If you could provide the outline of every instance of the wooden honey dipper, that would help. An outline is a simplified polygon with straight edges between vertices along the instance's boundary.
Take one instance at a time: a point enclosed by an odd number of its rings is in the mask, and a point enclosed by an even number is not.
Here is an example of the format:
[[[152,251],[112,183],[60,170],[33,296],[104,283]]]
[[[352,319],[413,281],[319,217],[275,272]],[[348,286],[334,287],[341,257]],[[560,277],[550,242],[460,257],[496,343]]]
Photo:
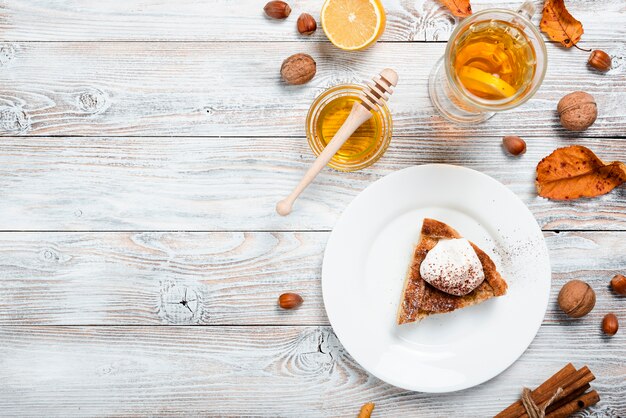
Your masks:
[[[288,215],[292,210],[294,202],[319,173],[323,169],[342,146],[359,127],[373,116],[373,112],[379,112],[379,106],[383,106],[393,91],[393,87],[397,86],[398,77],[397,73],[391,69],[384,69],[380,74],[367,83],[367,88],[359,96],[360,101],[355,102],[348,117],[332,139],[316,159],[301,180],[288,197],[278,202],[276,206],[277,213],[283,216]]]

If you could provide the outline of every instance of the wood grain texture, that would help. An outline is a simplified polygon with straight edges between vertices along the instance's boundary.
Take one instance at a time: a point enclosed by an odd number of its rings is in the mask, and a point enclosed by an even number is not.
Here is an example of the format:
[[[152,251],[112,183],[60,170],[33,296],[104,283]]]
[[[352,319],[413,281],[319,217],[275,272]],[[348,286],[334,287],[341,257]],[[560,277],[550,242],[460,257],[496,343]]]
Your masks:
[[[120,40],[181,41],[256,41],[260,39],[271,41],[316,41],[325,40],[321,25],[314,36],[308,37],[299,36],[295,28],[297,18],[301,12],[311,13],[318,21],[322,0],[291,0],[292,14],[286,21],[272,21],[265,18],[262,10],[265,0],[213,0],[209,2],[200,0],[178,0],[173,8],[171,3],[158,0],[135,0],[104,2],[97,0],[59,0],[52,2],[44,0],[6,0],[0,9],[0,29],[4,39],[15,41],[97,41]],[[454,26],[455,20],[436,0],[383,0],[388,20],[382,41],[446,41]],[[585,29],[583,44],[589,41],[613,39],[622,40],[626,34],[626,12],[618,0],[569,0],[566,5],[573,15],[583,22]],[[472,0],[474,12],[493,7],[517,8],[521,2],[495,0]],[[542,8],[543,0],[534,1],[539,12]]]
[[[435,395],[404,391],[386,384],[364,372],[346,352],[328,327],[7,327],[0,329],[0,410],[7,415],[52,416],[156,416],[184,415],[217,416],[354,417],[363,403],[370,401],[376,402],[376,416],[462,417],[483,417],[495,414],[517,398],[523,385],[535,386],[571,360],[577,367],[587,364],[598,378],[593,383],[603,400],[592,408],[593,416],[618,418],[626,409],[626,364],[626,332],[609,339],[603,338],[596,324],[578,324],[570,327],[544,326],[523,357],[498,377],[483,385],[456,393]],[[557,350],[563,358],[554,359]]]
[[[536,164],[557,147],[574,144],[587,145],[606,161],[626,159],[626,140],[605,138],[528,138],[528,152],[520,158],[509,157],[502,151],[500,137],[461,138],[395,137],[386,154],[374,166],[358,172],[346,173],[325,169],[299,199],[290,215],[282,218],[275,213],[275,204],[292,190],[313,160],[313,156],[304,138],[111,138],[86,138],[64,137],[27,138],[13,137],[0,140],[0,230],[194,230],[198,231],[295,230],[330,230],[349,202],[375,180],[402,168],[427,163],[444,163],[462,165],[484,172],[506,185],[526,203],[544,229],[626,230],[626,186],[600,197],[569,202],[557,202],[537,197],[534,182]]]
[[[376,402],[375,416],[478,417],[493,415],[518,397],[522,385],[535,386],[568,361],[592,368],[603,401],[581,416],[626,417],[626,332],[606,339],[599,329],[602,316],[609,311],[626,318],[626,305],[606,287],[611,276],[626,269],[626,187],[596,199],[562,203],[537,198],[533,185],[535,164],[556,147],[576,143],[590,147],[604,160],[625,160],[626,10],[622,0],[568,0],[567,7],[586,26],[581,46],[603,49],[615,56],[614,69],[604,76],[586,69],[587,54],[549,44],[549,75],[536,97],[523,106],[471,130],[450,124],[435,114],[428,98],[426,79],[456,22],[436,0],[384,0],[389,22],[381,43],[362,53],[347,53],[330,46],[321,29],[306,39],[295,32],[296,17],[305,10],[317,18],[321,0],[289,0],[294,12],[286,22],[271,21],[262,15],[263,0],[109,0],[0,0],[0,213],[0,313],[0,416],[250,416],[353,417],[364,402]],[[463,165],[485,172],[507,185],[528,205],[544,230],[601,230],[605,232],[545,232],[553,269],[551,303],[537,338],[519,361],[490,382],[462,392],[435,396],[396,389],[368,374],[349,356],[328,325],[321,294],[321,264],[328,233],[347,204],[371,182],[406,166],[442,162]],[[286,219],[274,214],[274,204],[293,187],[313,159],[304,138],[304,120],[311,100],[325,89],[340,82],[362,82],[381,70],[381,65],[399,69],[400,83],[391,101],[396,131],[390,149],[375,166],[353,174],[325,170]],[[591,130],[579,135],[561,130],[554,112],[558,98],[573,90],[585,90],[596,96],[600,117]],[[597,292],[597,308],[581,321],[565,318],[554,304],[560,285],[573,278],[587,280]],[[318,75],[305,86],[287,87],[278,78],[281,60],[298,51],[309,53],[318,61]],[[518,160],[505,156],[499,145],[503,134],[522,135],[528,140],[529,152]],[[292,313],[277,309],[276,297],[285,290],[303,294],[304,304]],[[518,1],[473,0],[474,11],[495,6],[516,8]]]
[[[177,136],[303,136],[305,117],[312,100],[326,88],[344,82],[360,82],[370,78],[386,66],[396,68],[401,80],[390,102],[396,137],[415,135],[444,138],[511,134],[516,135],[576,138],[582,137],[623,136],[626,129],[626,108],[622,105],[623,93],[626,89],[626,43],[600,42],[593,45],[616,55],[615,68],[604,75],[587,68],[587,53],[548,45],[549,62],[546,80],[534,98],[520,107],[495,117],[485,123],[470,129],[447,122],[434,111],[427,93],[427,80],[431,67],[444,53],[445,43],[382,43],[362,53],[345,53],[326,43],[284,42],[279,48],[271,43],[251,42],[227,43],[60,42],[17,43],[3,45],[10,57],[0,70],[0,135]],[[566,132],[559,125],[555,105],[565,93],[583,89],[594,95],[599,109],[599,118],[591,129],[582,134]],[[279,78],[279,68],[284,58],[299,52],[310,53],[318,62],[318,73],[312,81],[302,86],[286,86]]]
[[[140,233],[18,233],[0,234],[0,269],[3,273],[0,282],[0,324],[94,324],[98,325],[183,324],[327,324],[320,290],[321,258],[327,237],[325,233]],[[298,292],[306,302],[296,311],[285,311],[277,307],[278,295],[290,291]]]
[[[120,233],[0,233],[0,325],[156,325],[161,324],[202,325],[328,325],[321,294],[321,266],[328,233],[314,232],[290,233]],[[610,311],[626,319],[626,303],[607,288],[610,280],[616,273],[626,273],[626,233],[571,232],[567,233],[545,233],[552,261],[553,279],[551,301],[544,323],[571,326],[582,323],[592,327],[600,324],[602,317]],[[581,279],[591,284],[597,295],[597,305],[593,312],[582,320],[572,321],[561,313],[555,302],[560,286],[572,279]],[[284,311],[277,307],[277,296],[286,291],[298,292],[305,302],[297,311]]]

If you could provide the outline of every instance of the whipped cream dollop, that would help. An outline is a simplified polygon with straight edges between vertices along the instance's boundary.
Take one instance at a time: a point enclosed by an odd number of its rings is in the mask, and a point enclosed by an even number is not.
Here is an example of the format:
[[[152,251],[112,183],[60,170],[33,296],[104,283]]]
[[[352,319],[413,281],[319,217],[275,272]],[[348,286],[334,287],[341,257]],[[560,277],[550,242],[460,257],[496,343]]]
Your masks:
[[[482,265],[475,251],[467,239],[462,238],[458,239],[440,240],[427,254],[420,267],[420,273],[422,278],[434,287],[446,293],[457,296],[463,296],[474,290],[483,282],[485,277]]]

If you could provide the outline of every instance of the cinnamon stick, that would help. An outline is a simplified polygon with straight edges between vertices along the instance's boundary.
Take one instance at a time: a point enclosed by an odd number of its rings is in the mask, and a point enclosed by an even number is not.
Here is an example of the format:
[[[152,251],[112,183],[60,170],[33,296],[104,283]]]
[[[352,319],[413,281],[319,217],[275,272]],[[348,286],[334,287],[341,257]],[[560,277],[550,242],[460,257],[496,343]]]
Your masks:
[[[560,386],[554,386],[568,377],[576,373],[576,370],[572,363],[569,363],[557,372],[534,390],[531,394],[533,401],[538,404],[541,403],[537,400],[545,394],[548,394],[544,401],[548,399],[556,390]],[[521,400],[518,400],[494,417],[497,418],[516,418],[525,413],[525,410]]]
[[[533,396],[533,399],[538,406],[549,400],[560,386],[563,390],[563,391],[559,398],[564,398],[569,396],[591,381],[595,379],[595,377],[588,367],[584,366],[573,374],[566,377],[561,382],[556,382],[554,387],[550,389],[544,394],[540,394],[536,400]],[[524,409],[520,415],[516,416],[520,418],[528,418],[528,415]]]
[[[576,412],[580,410],[588,407],[594,405],[599,402],[600,398],[598,393],[594,389],[592,391],[584,394],[566,404],[552,412],[546,415],[546,418],[564,418],[568,417]]]
[[[557,409],[575,399],[576,399],[590,389],[590,385],[591,384],[587,383],[569,395],[564,397],[562,396],[552,404],[546,408],[546,414],[551,412]]]

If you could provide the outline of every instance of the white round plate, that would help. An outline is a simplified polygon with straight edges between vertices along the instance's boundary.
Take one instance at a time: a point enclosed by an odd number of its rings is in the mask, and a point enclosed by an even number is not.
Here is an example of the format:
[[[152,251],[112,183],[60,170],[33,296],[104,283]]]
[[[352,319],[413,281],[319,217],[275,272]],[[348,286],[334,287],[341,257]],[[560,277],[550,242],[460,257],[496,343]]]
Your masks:
[[[376,181],[351,202],[337,223],[330,237],[325,251],[322,275],[323,298],[328,316],[336,334],[346,349],[360,365],[378,378],[401,388],[424,392],[448,392],[473,387],[501,373],[521,355],[536,335],[546,311],[550,291],[551,271],[547,248],[540,228],[524,203],[507,188],[489,176],[467,168],[448,165],[422,165],[401,170]],[[397,326],[396,316],[404,281],[413,250],[419,239],[422,222],[426,216],[447,223],[490,255],[509,287],[506,295],[449,313],[433,315],[419,322]]]

